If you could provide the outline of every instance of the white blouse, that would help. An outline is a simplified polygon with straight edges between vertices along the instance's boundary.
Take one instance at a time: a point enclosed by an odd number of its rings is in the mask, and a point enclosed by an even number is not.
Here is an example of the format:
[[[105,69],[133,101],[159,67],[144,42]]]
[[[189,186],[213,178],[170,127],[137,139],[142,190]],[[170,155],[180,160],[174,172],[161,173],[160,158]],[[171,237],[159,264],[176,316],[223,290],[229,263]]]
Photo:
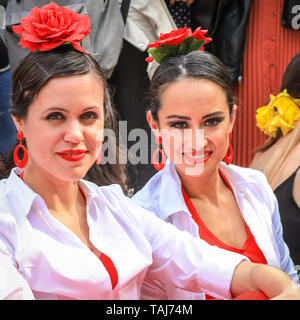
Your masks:
[[[264,175],[260,172],[256,170],[240,167],[233,165],[228,166],[221,162],[220,169],[229,182],[233,190],[238,206],[243,217],[250,229],[259,247],[263,253],[269,265],[276,266],[290,275],[295,282],[299,285],[299,280],[293,263],[290,257],[288,248],[283,239],[282,232],[282,227],[276,198]],[[163,220],[172,224],[181,230],[185,230],[196,238],[199,238],[198,226],[193,219],[186,205],[182,194],[181,181],[177,173],[173,164],[168,159],[163,170],[154,175],[141,190],[134,195],[133,199],[141,206],[153,212]],[[178,288],[171,283],[159,283],[151,279],[146,279],[145,284],[142,290],[142,299],[204,299],[204,294],[196,293],[192,293]]]
[[[111,259],[117,271],[119,281],[113,289],[109,274],[102,263],[77,236],[50,214],[42,198],[31,190],[19,177],[20,169],[14,168],[8,179],[0,180],[0,298],[34,299],[139,299],[141,287],[146,275],[151,279],[170,282],[177,287],[198,292],[204,291],[222,298],[231,298],[230,285],[235,267],[246,257],[211,246],[193,237],[187,232],[181,232],[170,224],[166,223],[125,196],[118,185],[99,187],[92,183],[81,180],[80,185],[86,197],[87,220],[90,232],[90,240],[95,247]]]

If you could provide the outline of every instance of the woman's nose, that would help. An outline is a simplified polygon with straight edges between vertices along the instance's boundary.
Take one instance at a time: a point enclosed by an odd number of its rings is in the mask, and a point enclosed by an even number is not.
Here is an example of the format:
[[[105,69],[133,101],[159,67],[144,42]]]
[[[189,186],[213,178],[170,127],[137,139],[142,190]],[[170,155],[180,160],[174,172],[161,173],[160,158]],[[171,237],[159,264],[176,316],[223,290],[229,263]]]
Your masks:
[[[69,121],[71,122],[67,123],[64,136],[64,140],[68,142],[74,143],[78,143],[82,141],[83,139],[83,129],[81,125],[76,121]]]
[[[198,151],[204,149],[207,144],[207,137],[206,137],[204,129],[197,128],[192,130],[191,143],[192,149]]]

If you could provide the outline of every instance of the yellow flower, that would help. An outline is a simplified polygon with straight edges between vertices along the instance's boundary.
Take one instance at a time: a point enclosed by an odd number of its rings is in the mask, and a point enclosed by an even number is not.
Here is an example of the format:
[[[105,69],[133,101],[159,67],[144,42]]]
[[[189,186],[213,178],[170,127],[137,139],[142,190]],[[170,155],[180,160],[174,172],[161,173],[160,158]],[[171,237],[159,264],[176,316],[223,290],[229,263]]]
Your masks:
[[[283,135],[285,135],[294,128],[297,122],[300,118],[300,99],[296,100],[291,98],[289,94],[285,90],[276,96],[270,95],[270,100],[269,105],[258,108],[256,116],[257,126],[266,134],[275,138],[278,128],[280,128]]]
[[[257,110],[256,118],[257,122],[257,125],[265,134],[273,136],[272,130],[274,129],[270,127],[270,124],[272,120],[274,117],[274,109],[269,107],[270,106],[264,106],[258,109]]]

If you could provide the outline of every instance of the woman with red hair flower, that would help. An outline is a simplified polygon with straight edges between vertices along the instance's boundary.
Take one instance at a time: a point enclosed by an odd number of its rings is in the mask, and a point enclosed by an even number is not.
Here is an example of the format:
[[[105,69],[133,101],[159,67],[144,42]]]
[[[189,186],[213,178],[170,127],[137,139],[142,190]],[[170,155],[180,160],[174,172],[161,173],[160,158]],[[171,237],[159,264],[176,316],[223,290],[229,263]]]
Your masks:
[[[155,61],[152,68],[147,119],[150,127],[156,138],[157,149],[153,152],[153,164],[159,172],[152,177],[141,190],[134,195],[134,199],[146,209],[155,213],[158,217],[191,234],[197,239],[203,240],[212,245],[247,256],[252,262],[276,266],[288,274],[299,286],[299,280],[287,246],[284,242],[277,201],[264,175],[257,171],[232,165],[232,147],[230,143],[237,107],[234,102],[232,81],[223,64],[213,55],[205,51],[201,51],[203,45],[211,40],[206,38],[199,27],[194,33],[187,27],[160,36],[159,40],[149,45],[149,53]],[[142,298],[147,299],[211,299],[211,295],[204,291],[200,293],[189,292],[176,287],[169,283],[155,281],[146,278],[142,291]]]

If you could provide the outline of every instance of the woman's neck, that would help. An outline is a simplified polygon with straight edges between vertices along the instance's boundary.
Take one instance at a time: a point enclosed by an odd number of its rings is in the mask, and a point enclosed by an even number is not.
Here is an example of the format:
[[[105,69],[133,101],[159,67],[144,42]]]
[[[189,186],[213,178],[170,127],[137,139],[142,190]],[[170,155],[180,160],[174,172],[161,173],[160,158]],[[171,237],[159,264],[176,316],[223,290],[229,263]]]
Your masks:
[[[23,178],[24,182],[36,193],[39,194],[44,201],[49,211],[64,212],[71,212],[69,213],[77,212],[78,203],[82,201],[82,196],[79,190],[78,185],[78,181],[62,181],[58,179],[54,176],[46,174],[37,174],[36,171],[30,170],[30,168],[26,168],[24,171]]]
[[[216,170],[207,175],[195,176],[191,176],[183,174],[178,171],[178,174],[181,180],[182,185],[186,192],[190,198],[196,198],[200,200],[213,202],[214,204],[218,204],[220,199],[220,195],[222,194],[222,190],[224,190],[224,187],[227,188],[222,179],[217,168]]]

